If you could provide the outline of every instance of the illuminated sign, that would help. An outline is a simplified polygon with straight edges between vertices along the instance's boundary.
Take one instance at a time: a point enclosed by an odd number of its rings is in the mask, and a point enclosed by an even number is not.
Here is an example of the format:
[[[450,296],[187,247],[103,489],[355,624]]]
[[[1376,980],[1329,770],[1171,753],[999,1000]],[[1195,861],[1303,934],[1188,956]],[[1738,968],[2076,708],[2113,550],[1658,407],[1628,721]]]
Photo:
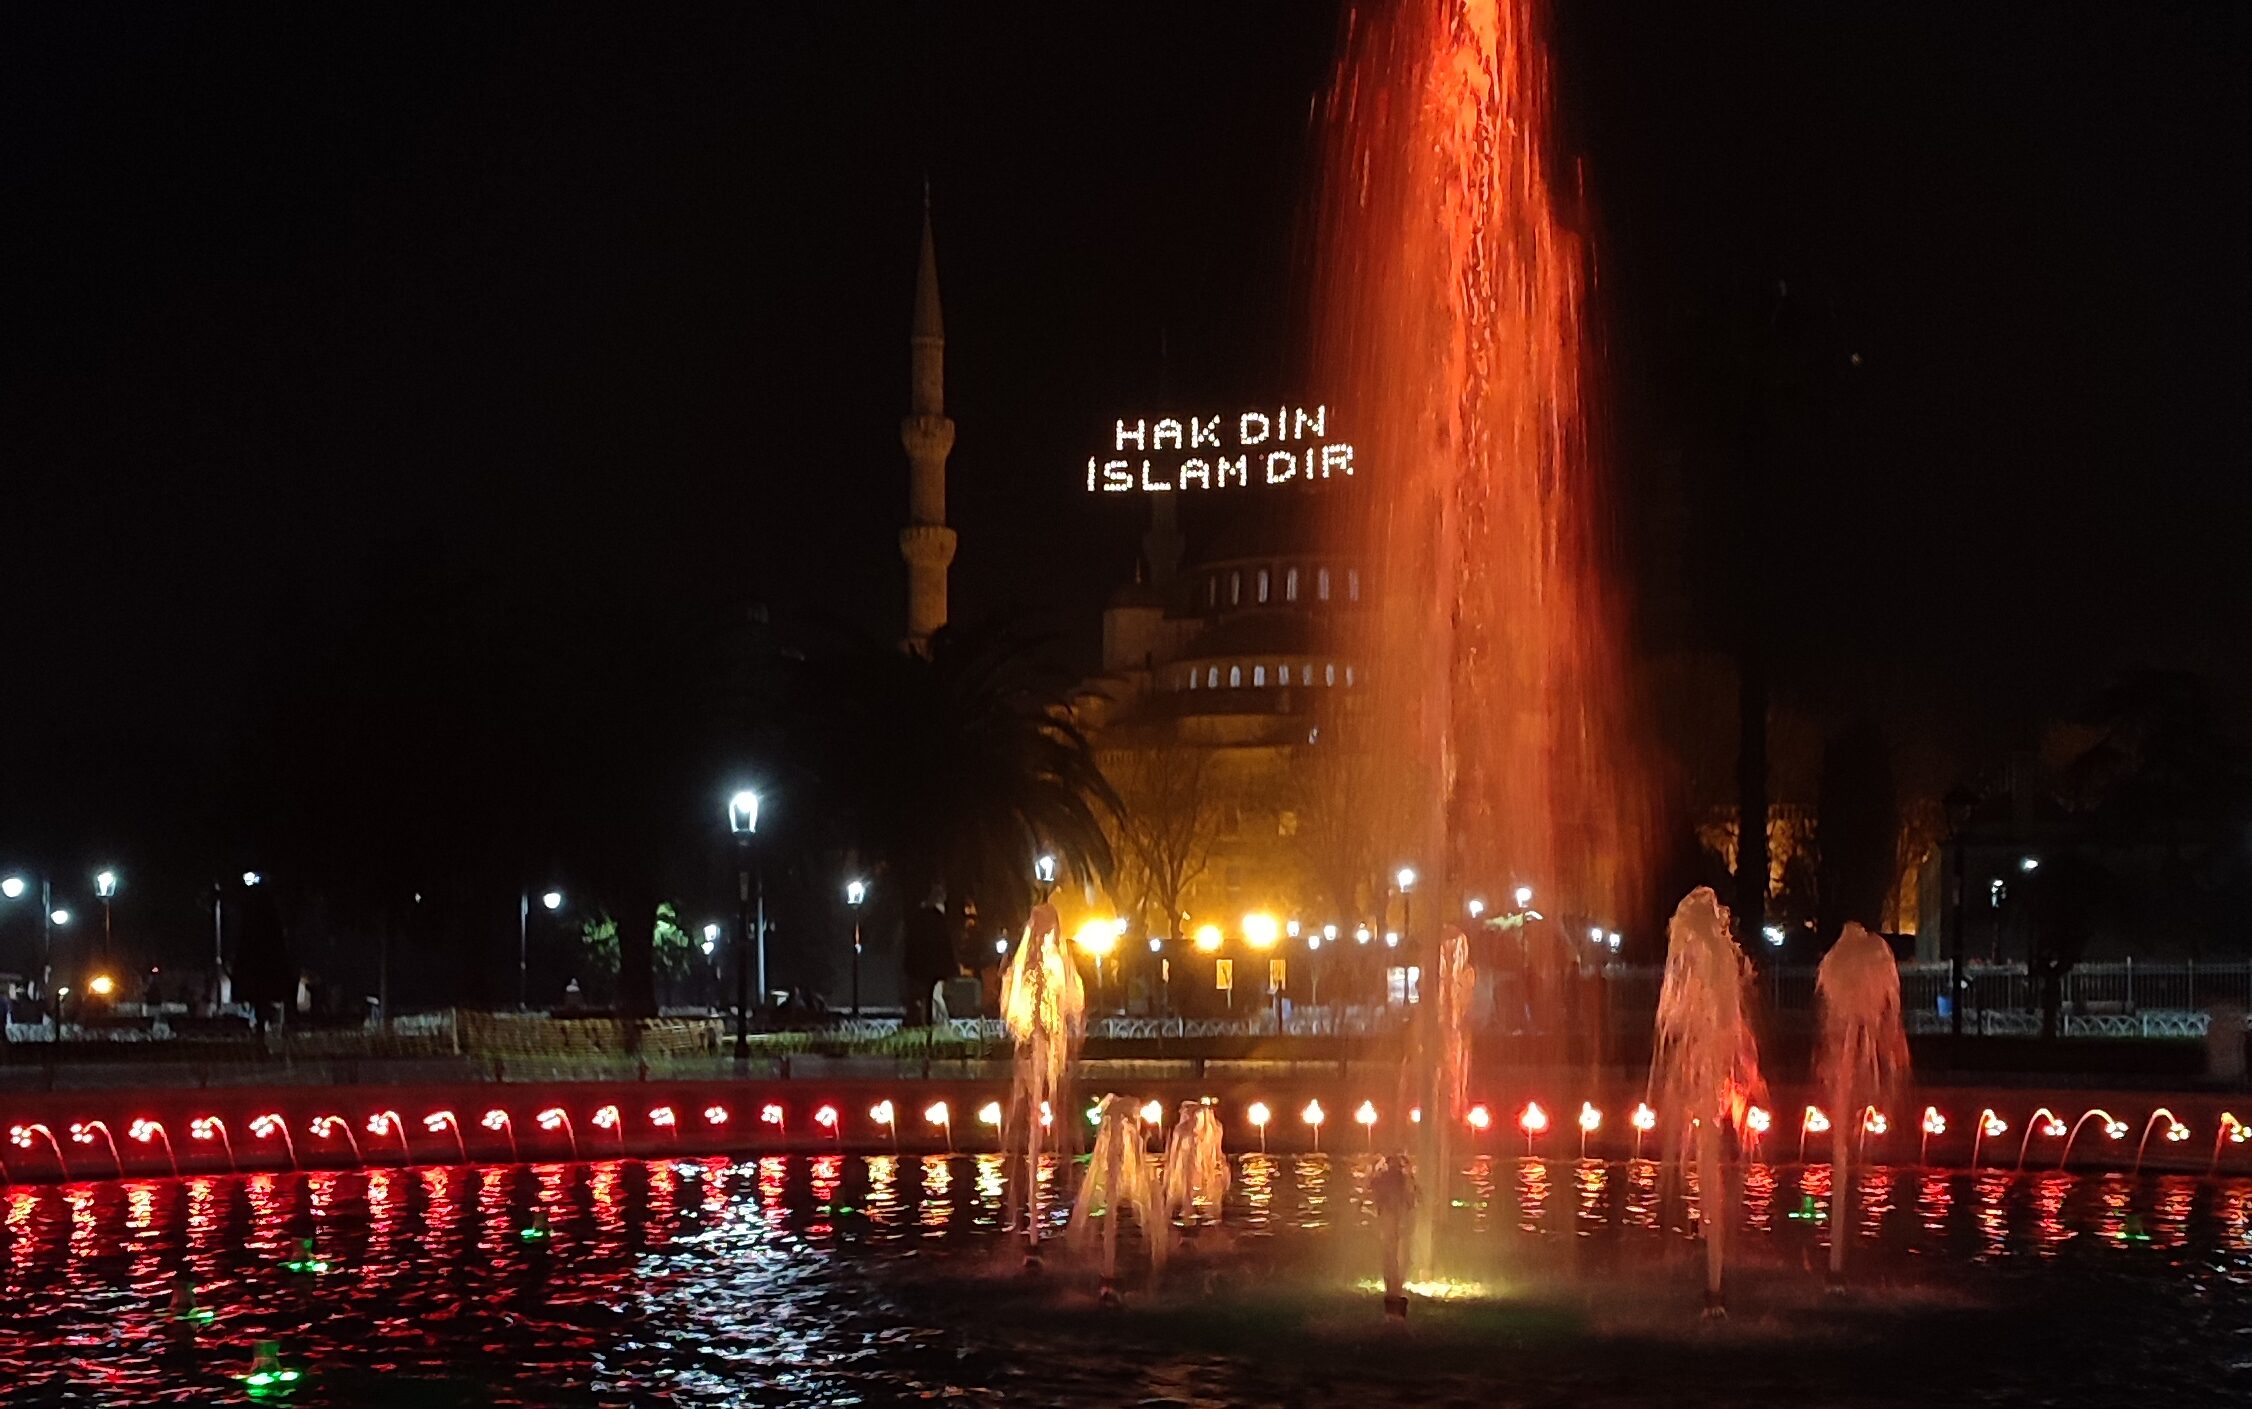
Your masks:
[[[1115,421],[1109,450],[1086,461],[1086,489],[1094,493],[1139,493],[1211,491],[1285,485],[1303,486],[1356,475],[1353,445],[1330,437],[1326,404],[1245,411],[1241,413]]]

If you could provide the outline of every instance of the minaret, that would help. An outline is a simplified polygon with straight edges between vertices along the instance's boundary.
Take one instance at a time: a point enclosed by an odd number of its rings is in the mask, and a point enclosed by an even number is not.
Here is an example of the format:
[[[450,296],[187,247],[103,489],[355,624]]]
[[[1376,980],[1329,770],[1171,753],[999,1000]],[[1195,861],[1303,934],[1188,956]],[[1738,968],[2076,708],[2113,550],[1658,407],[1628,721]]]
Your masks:
[[[901,423],[901,439],[909,464],[908,522],[900,533],[900,549],[907,568],[906,649],[927,654],[930,638],[947,622],[947,573],[956,550],[956,533],[945,524],[945,470],[955,433],[954,423],[943,413],[944,337],[927,186],[911,336],[910,410]]]

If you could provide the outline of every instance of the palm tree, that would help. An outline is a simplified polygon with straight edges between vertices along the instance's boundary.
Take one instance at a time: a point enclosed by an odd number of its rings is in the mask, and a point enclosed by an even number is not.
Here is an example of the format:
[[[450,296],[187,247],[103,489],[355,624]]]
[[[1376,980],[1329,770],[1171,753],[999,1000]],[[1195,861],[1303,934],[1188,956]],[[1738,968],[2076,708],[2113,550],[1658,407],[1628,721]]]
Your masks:
[[[1103,824],[1120,806],[1085,737],[1069,716],[1069,685],[1035,662],[1029,641],[1003,629],[946,629],[933,638],[928,656],[866,641],[805,663],[788,730],[791,753],[809,764],[808,801],[831,815],[838,839],[883,869],[893,901],[910,909],[940,897],[957,925],[972,906],[989,928],[1003,928],[1031,905],[1031,864],[1040,853],[1055,854],[1065,876],[1083,883],[1109,879],[1113,857]]]

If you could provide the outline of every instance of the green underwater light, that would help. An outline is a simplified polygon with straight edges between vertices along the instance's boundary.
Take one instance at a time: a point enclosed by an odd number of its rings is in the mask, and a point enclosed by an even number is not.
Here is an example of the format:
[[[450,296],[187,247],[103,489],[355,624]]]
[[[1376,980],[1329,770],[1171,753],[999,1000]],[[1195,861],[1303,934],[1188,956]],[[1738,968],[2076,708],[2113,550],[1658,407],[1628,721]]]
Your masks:
[[[1801,1207],[1785,1215],[1790,1219],[1797,1221],[1820,1222],[1823,1217],[1813,1194],[1802,1195]]]

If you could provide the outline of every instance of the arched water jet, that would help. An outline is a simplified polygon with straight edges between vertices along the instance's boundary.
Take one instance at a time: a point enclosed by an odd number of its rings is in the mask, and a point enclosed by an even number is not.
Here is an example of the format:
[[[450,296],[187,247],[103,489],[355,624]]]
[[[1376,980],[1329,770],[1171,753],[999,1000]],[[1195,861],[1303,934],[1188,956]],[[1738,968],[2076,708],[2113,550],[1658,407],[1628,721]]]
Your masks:
[[[2184,1124],[2167,1107],[2158,1107],[2146,1121],[2137,1146],[2136,1154],[2130,1176],[2139,1175],[2145,1156],[2148,1141],[2155,1126],[2163,1119],[2166,1123],[2166,1139],[2172,1143],[2184,1142],[2190,1138],[2191,1132],[2188,1126]]]

